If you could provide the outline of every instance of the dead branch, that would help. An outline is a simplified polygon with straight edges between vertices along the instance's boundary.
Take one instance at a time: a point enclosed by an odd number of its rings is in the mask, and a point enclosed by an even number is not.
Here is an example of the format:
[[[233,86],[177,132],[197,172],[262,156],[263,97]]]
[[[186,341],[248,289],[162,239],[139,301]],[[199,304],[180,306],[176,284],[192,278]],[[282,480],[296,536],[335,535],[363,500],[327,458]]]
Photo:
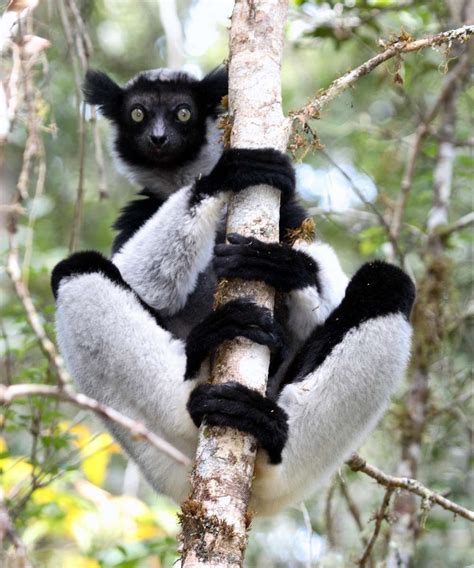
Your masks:
[[[324,107],[335,98],[343,92],[353,86],[357,80],[367,75],[381,64],[390,59],[403,53],[408,53],[431,47],[436,47],[442,45],[446,45],[451,46],[452,43],[457,42],[463,43],[469,40],[474,33],[474,25],[467,25],[462,27],[417,40],[407,39],[400,40],[388,45],[383,52],[375,56],[353,70],[348,72],[334,81],[328,88],[324,90],[311,100],[302,109],[290,112],[290,118],[294,121],[298,121],[304,123],[313,118],[317,118]]]
[[[9,405],[14,399],[35,396],[44,396],[75,404],[81,408],[92,411],[96,414],[121,426],[128,430],[134,438],[146,440],[158,450],[164,453],[183,466],[190,466],[190,459],[169,443],[146,428],[143,424],[124,415],[111,407],[81,393],[75,393],[57,386],[38,384],[17,384],[9,386],[0,385],[0,405]]]
[[[445,509],[470,521],[474,522],[474,512],[453,502],[428,488],[415,479],[403,477],[398,477],[389,475],[369,464],[357,454],[353,454],[346,463],[352,471],[358,472],[361,471],[378,482],[379,484],[391,489],[402,489],[419,496],[424,499],[440,506]]]

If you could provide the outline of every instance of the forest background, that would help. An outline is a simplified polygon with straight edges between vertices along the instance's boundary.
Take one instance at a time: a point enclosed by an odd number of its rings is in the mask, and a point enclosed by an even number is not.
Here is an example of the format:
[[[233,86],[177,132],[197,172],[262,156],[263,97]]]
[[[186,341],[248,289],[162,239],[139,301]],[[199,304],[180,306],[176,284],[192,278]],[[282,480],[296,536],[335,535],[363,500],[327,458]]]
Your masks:
[[[418,298],[413,317],[416,332],[411,368],[382,423],[359,454],[389,475],[409,476],[465,508],[472,497],[472,388],[470,362],[473,341],[472,260],[473,98],[469,52],[473,43],[453,41],[390,58],[316,112],[308,103],[334,80],[399,41],[407,43],[473,22],[470,2],[366,1],[348,0],[341,2],[290,2],[282,76],[284,109],[295,112],[296,131],[290,145],[297,168],[298,191],[314,217],[318,236],[335,247],[348,274],[369,258],[385,258],[404,267],[417,282]],[[121,83],[142,70],[178,64],[199,75],[227,58],[227,26],[233,3],[226,0],[141,1],[33,0],[1,4],[0,47],[2,53],[0,131],[1,298],[0,371],[2,389],[16,384],[55,385],[65,377],[54,346],[54,305],[49,283],[51,268],[71,250],[95,249],[108,254],[113,236],[111,226],[119,210],[134,194],[134,188],[116,173],[108,148],[109,130],[105,121],[81,103],[80,83],[87,66],[103,69]],[[4,389],[0,423],[0,555],[13,566],[26,555],[35,567],[171,566],[176,558],[177,506],[152,492],[96,419],[83,408],[48,397],[19,397],[9,401]],[[374,565],[398,558],[417,567],[467,566],[473,552],[470,522],[410,493],[390,490],[346,466],[313,500],[269,520],[254,521],[247,556],[247,566],[280,567]],[[14,38],[8,36],[14,19],[22,16],[21,27]]]

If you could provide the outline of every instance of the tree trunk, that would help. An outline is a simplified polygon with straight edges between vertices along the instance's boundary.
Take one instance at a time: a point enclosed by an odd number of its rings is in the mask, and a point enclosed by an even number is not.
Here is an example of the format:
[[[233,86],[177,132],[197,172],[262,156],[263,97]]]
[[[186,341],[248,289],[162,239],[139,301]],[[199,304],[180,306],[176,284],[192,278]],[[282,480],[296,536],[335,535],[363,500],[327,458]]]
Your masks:
[[[247,510],[257,444],[252,436],[227,428],[203,426],[201,428],[195,466],[191,477],[192,493],[182,508],[182,566],[188,568],[192,566],[234,567],[242,566],[250,517]],[[231,146],[251,148],[272,147],[285,151],[288,133],[281,107],[280,71],[283,45],[283,31],[287,10],[287,0],[236,0],[230,33],[229,106],[231,126]],[[264,241],[279,241],[279,192],[269,186],[257,186],[235,196],[229,206],[227,233],[235,232],[247,236],[255,236]],[[241,338],[223,344],[216,354],[211,382],[223,383],[233,379],[264,394],[266,385],[270,355],[268,348]],[[274,291],[262,283],[233,280],[220,283],[216,303],[223,303],[235,298],[245,297],[272,310],[274,301]]]

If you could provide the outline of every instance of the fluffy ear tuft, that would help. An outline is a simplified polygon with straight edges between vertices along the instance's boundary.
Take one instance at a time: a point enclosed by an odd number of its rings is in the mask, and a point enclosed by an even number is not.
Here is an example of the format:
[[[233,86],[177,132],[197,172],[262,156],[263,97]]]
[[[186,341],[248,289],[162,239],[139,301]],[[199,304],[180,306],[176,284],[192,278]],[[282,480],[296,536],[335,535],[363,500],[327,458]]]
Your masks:
[[[117,116],[123,96],[123,89],[118,85],[106,74],[97,70],[88,70],[86,74],[82,89],[87,103],[93,105],[98,105],[103,115],[110,119],[114,119]]]
[[[228,94],[228,74],[227,69],[224,65],[220,65],[210,72],[200,81],[199,86],[202,98],[211,114],[217,112],[221,103],[221,99]]]

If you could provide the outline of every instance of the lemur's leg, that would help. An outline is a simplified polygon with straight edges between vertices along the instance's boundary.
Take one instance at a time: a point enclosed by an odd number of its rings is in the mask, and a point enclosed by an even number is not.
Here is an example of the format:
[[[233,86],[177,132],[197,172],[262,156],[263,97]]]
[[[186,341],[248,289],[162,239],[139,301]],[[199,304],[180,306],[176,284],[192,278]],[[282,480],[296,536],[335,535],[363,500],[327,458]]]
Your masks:
[[[183,308],[190,293],[194,290],[198,276],[211,261],[217,228],[222,215],[225,193],[237,192],[250,186],[265,183],[280,189],[286,197],[294,193],[294,174],[291,164],[285,155],[271,149],[253,150],[238,149],[225,151],[210,174],[196,181],[194,185],[180,190],[169,198],[151,218],[129,239],[112,259],[120,270],[124,279],[140,296],[145,302],[165,315],[171,315]]]
[[[147,428],[166,439],[191,458],[194,454],[196,443],[196,429],[185,409],[189,394],[193,387],[192,383],[184,381],[186,363],[185,344],[158,325],[152,314],[123,280],[117,267],[98,253],[86,252],[76,254],[59,264],[53,272],[52,283],[57,303],[56,321],[59,346],[68,368],[82,392],[145,424]],[[175,462],[145,442],[132,439],[129,433],[112,423],[107,423],[110,429],[139,465],[148,479],[156,489],[168,494],[179,501],[185,498],[188,490],[188,470],[177,468]]]
[[[186,410],[189,394],[196,384],[185,379],[194,378],[204,360],[222,341],[239,336],[248,338],[268,346],[279,356],[283,357],[284,345],[282,332],[268,310],[245,300],[232,301],[215,311],[193,329],[185,345],[160,326],[153,309],[146,305],[122,278],[117,267],[97,252],[84,252],[75,254],[58,264],[52,274],[52,287],[57,303],[56,321],[59,345],[69,370],[82,392],[142,422],[152,431],[163,437],[192,458],[195,451],[197,430]],[[108,427],[138,464],[153,486],[180,501],[187,495],[187,471],[168,474],[174,463],[145,443],[132,440],[129,433],[109,422]],[[207,379],[205,368],[200,377]]]
[[[253,434],[268,451],[270,459],[263,453],[259,454],[253,488],[253,509],[262,514],[268,514],[288,504],[302,499],[314,490],[316,484],[328,477],[361,442],[380,417],[394,389],[404,372],[409,355],[411,331],[408,318],[414,298],[414,287],[410,279],[396,267],[378,262],[363,265],[350,282],[343,300],[322,326],[312,332],[288,369],[284,387],[277,402],[278,409],[268,408],[269,400],[253,391],[246,401],[241,393],[245,387],[229,385],[224,396],[211,385],[201,385],[192,393],[188,407],[196,422],[206,418],[207,411],[214,422],[239,428]],[[275,433],[273,445],[268,440],[269,430],[262,428],[266,418]],[[287,425],[288,439],[281,435]]]

